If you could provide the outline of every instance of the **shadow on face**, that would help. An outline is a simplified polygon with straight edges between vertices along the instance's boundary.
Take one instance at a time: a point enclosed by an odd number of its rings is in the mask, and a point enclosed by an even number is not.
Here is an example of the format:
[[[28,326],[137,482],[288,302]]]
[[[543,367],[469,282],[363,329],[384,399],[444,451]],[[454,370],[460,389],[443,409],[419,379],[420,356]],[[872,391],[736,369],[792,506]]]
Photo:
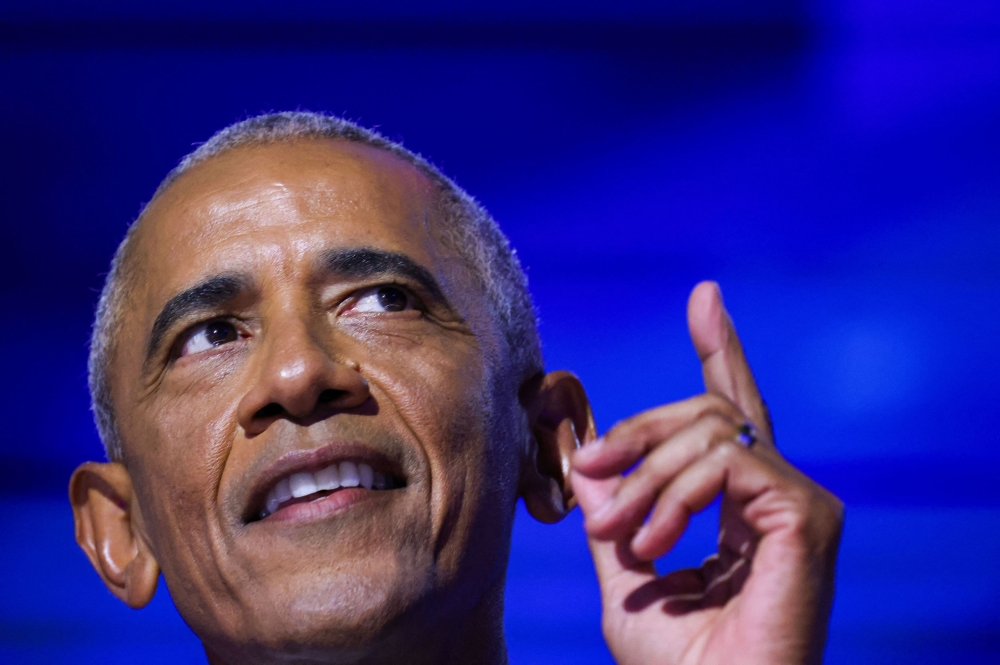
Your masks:
[[[579,432],[592,427],[582,390],[569,374],[532,379],[529,390],[499,361],[506,355],[489,308],[461,260],[443,247],[434,186],[417,170],[385,152],[344,141],[310,140],[232,150],[191,169],[149,207],[130,252],[135,271],[110,377],[119,430],[126,447],[124,464],[84,465],[71,484],[80,541],[110,588],[135,607],[149,601],[160,569],[180,611],[216,660],[238,660],[250,653],[296,654],[304,659],[334,650],[348,659],[374,656],[377,650],[428,639],[434,625],[499,626],[503,579],[515,501],[528,488],[556,506],[542,517],[557,520],[572,504],[560,472]],[[536,397],[548,391],[562,395],[549,410]],[[568,416],[581,421],[568,432],[560,425]]]

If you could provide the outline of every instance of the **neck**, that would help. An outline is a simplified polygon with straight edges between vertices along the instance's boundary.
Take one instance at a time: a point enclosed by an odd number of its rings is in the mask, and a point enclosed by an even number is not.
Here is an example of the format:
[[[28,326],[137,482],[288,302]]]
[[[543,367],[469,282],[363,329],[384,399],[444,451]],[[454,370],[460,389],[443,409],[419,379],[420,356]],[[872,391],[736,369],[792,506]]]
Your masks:
[[[496,589],[490,589],[468,613],[460,619],[452,617],[438,623],[433,645],[427,644],[429,656],[425,659],[409,657],[409,662],[431,665],[465,665],[472,663],[487,665],[508,665],[503,616],[504,576],[500,575]],[[408,653],[409,649],[405,647],[385,659],[387,663],[407,662],[399,657]]]
[[[468,663],[483,665],[508,665],[503,620],[503,601],[505,576],[501,574],[470,610],[467,606],[456,612],[439,613],[427,608],[416,608],[414,620],[404,621],[407,627],[390,631],[384,638],[360,648],[338,649],[323,653],[268,653],[254,652],[251,646],[236,653],[220,653],[205,645],[209,665],[275,664],[318,665],[394,665],[403,662],[413,665],[464,665]],[[429,625],[420,615],[436,617]]]

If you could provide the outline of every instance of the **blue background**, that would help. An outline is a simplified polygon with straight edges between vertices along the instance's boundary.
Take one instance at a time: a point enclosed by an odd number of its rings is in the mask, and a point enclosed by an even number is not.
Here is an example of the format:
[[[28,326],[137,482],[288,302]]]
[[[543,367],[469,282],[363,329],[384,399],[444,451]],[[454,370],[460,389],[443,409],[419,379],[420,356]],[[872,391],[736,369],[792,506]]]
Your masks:
[[[197,142],[248,113],[299,108],[334,112],[375,127],[435,161],[491,208],[520,251],[537,298],[548,364],[577,371],[589,388],[601,429],[641,409],[699,392],[699,366],[686,338],[684,307],[688,290],[701,278],[719,279],[776,422],[778,443],[792,460],[846,500],[847,513],[828,663],[1000,663],[1000,344],[1000,3],[972,0],[795,0],[535,1],[318,3],[305,0],[147,3],[7,0],[0,8],[0,273],[3,423],[0,433],[0,663],[200,663],[205,658],[162,587],[151,607],[136,613],[109,596],[74,543],[65,482],[76,463],[103,455],[88,412],[84,362],[91,312],[114,246],[159,180]],[[551,528],[520,514],[516,528],[508,587],[507,630],[512,663],[610,663],[600,634],[598,594],[577,514]],[[698,519],[664,566],[695,564],[713,548],[712,511]]]

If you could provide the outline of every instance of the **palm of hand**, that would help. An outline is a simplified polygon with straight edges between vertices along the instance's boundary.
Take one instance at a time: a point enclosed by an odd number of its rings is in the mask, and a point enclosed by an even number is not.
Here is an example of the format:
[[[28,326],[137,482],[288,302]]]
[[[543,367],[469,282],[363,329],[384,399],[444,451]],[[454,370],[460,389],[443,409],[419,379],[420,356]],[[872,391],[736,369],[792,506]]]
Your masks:
[[[801,521],[788,514],[784,527],[759,539],[743,518],[740,504],[727,499],[723,502],[718,553],[708,558],[699,568],[678,570],[660,577],[650,561],[638,561],[622,545],[616,545],[613,552],[595,552],[596,557],[614,556],[621,568],[604,582],[604,634],[616,661],[622,665],[767,665],[820,663],[831,590],[833,552],[812,552],[804,546],[797,528]],[[782,522],[784,505],[774,505],[768,516]],[[786,503],[777,495],[774,504]]]
[[[605,633],[609,646],[621,665],[641,664],[688,665],[745,665],[756,662],[767,663],[798,662],[792,653],[775,643],[782,627],[770,625],[766,611],[777,601],[762,584],[755,584],[751,563],[754,548],[748,527],[739,515],[737,507],[728,503],[720,521],[719,553],[708,558],[699,568],[679,570],[660,577],[651,563],[632,563],[629,573],[610,589],[605,608]]]

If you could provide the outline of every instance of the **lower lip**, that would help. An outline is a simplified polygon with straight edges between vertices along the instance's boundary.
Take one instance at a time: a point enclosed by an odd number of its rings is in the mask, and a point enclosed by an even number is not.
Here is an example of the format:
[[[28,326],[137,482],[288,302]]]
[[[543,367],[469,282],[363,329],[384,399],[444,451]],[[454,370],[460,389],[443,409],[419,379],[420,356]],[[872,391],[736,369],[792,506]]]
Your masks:
[[[343,512],[358,504],[374,498],[388,492],[368,490],[361,488],[350,488],[339,490],[314,501],[294,504],[281,509],[260,521],[265,523],[278,522],[304,522],[313,521],[339,513]]]

